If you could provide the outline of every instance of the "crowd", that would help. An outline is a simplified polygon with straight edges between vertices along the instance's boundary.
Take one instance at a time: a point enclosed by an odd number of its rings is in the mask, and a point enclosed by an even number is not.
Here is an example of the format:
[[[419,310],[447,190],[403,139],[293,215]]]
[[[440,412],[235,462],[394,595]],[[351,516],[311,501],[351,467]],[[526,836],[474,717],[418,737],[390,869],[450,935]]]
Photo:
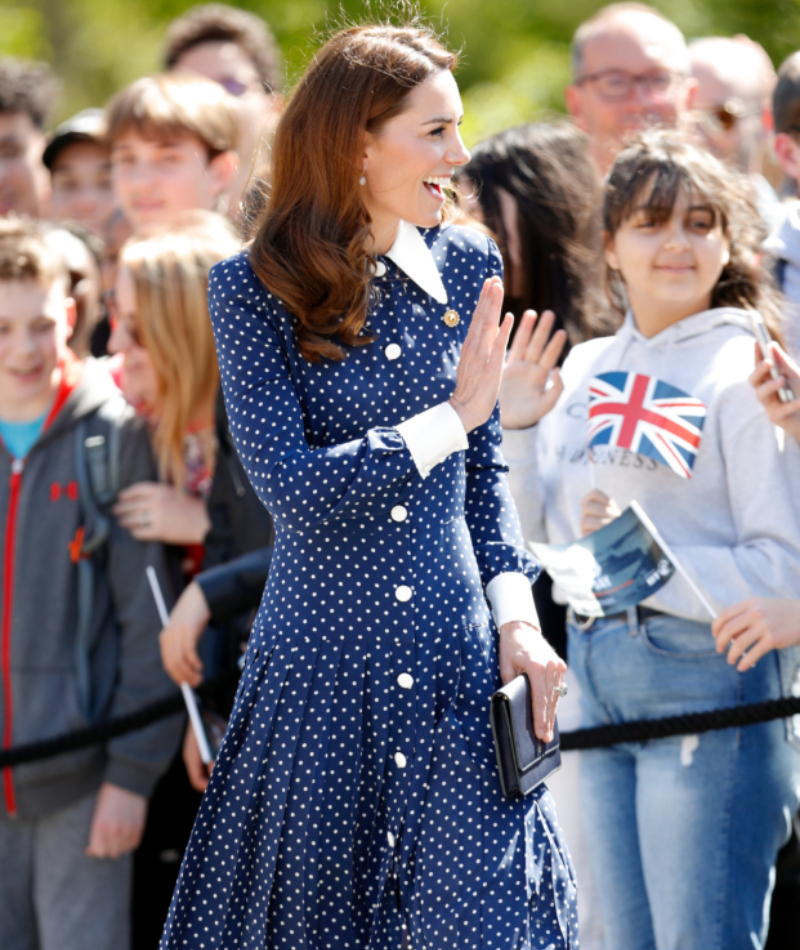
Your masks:
[[[265,21],[231,6],[194,6],[167,29],[161,74],[137,79],[102,108],[86,109],[47,132],[59,82],[46,64],[0,58],[0,506],[3,528],[0,648],[2,748],[7,749],[105,721],[241,664],[272,562],[276,517],[296,548],[306,524],[326,523],[328,503],[357,534],[355,514],[374,516],[370,473],[341,473],[345,450],[321,472],[298,460],[284,497],[258,485],[278,477],[256,449],[256,383],[235,381],[246,360],[253,380],[282,381],[276,350],[302,390],[307,367],[332,366],[328,389],[349,392],[344,349],[373,348],[394,365],[409,342],[374,340],[377,298],[338,277],[335,212],[357,223],[366,206],[378,248],[380,223],[406,184],[381,169],[386,141],[376,132],[357,172],[362,202],[325,188],[314,161],[343,165],[344,129],[305,153],[311,109],[285,108],[281,55]],[[642,503],[685,570],[636,607],[601,617],[583,616],[546,574],[532,586],[538,615],[499,607],[497,577],[485,586],[497,626],[532,617],[561,659],[549,664],[570,688],[559,708],[561,729],[668,716],[800,694],[800,69],[800,51],[775,69],[763,48],[746,36],[685,39],[676,25],[647,5],[623,2],[599,9],[574,35],[566,119],[505,130],[467,152],[451,119],[436,119],[455,181],[427,172],[427,192],[441,196],[464,249],[489,236],[495,276],[475,313],[512,312],[494,436],[479,436],[487,419],[437,417],[438,436],[426,443],[415,417],[397,425],[423,478],[471,441],[488,499],[500,447],[525,541],[567,545],[613,523],[633,500]],[[800,720],[796,719],[571,754],[549,784],[572,859],[553,845],[553,906],[576,898],[582,945],[590,950],[794,947],[800,919],[769,914],[772,897],[800,885],[780,869],[792,864],[793,819],[800,803]],[[158,943],[200,798],[212,775],[190,725],[175,716],[106,743],[3,770],[0,826],[0,946],[9,950],[152,950]],[[393,267],[441,305],[448,329],[470,321],[452,302],[473,277],[443,280],[420,263],[419,231],[375,252],[352,252],[376,283]],[[227,263],[245,247],[259,279],[291,312],[298,351],[283,352],[275,333],[246,338],[254,310],[235,311],[224,290],[242,274]],[[508,942],[452,943],[411,929],[410,947],[578,947],[572,912],[557,910],[551,927]],[[359,406],[330,410],[314,398],[304,437],[345,432]],[[331,240],[303,244],[301,187],[320,194],[314,225]],[[206,723],[223,730],[235,699],[224,689],[202,708]],[[600,398],[617,420],[588,448],[586,426]],[[298,282],[291,255],[300,246],[324,262]],[[292,927],[276,913],[269,946],[290,946]],[[296,422],[288,409],[263,421],[264,429],[288,433]],[[163,629],[151,585],[153,571],[171,612]],[[335,114],[339,88],[329,85],[314,108]],[[556,702],[536,711],[537,732],[546,739]],[[304,582],[323,610],[325,582],[312,572]],[[180,944],[177,896],[164,946]],[[755,343],[756,312],[773,338],[769,347]],[[408,162],[425,167],[427,142],[408,150]],[[244,282],[233,299],[250,304],[258,292]],[[448,77],[455,60],[425,52]],[[297,940],[293,947],[356,946],[326,942]],[[398,501],[390,517],[400,525],[409,511]],[[297,679],[286,697],[311,689]],[[348,487],[330,502],[337,477]]]

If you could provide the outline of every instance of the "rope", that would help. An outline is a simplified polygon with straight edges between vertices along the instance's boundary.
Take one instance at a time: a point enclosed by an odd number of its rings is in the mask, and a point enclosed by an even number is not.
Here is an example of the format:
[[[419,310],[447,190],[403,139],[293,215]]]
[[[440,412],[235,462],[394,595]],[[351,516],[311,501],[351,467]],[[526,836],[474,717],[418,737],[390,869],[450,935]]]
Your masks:
[[[561,733],[560,742],[563,751],[592,749],[622,743],[639,742],[679,735],[688,735],[728,728],[746,726],[800,714],[800,696],[651,720],[639,720],[605,725]],[[177,691],[130,714],[46,740],[0,751],[0,769],[51,757],[96,744],[104,743],[127,733],[143,728],[184,710],[183,698]],[[239,673],[237,668],[204,682],[196,691],[203,697],[235,683]]]
[[[675,716],[652,720],[637,720],[582,729],[560,734],[560,747],[565,751],[603,747],[625,742],[639,742],[679,735],[688,735],[734,727],[746,726],[800,714],[800,697],[792,697]]]
[[[0,768],[10,767],[71,752],[92,745],[101,744],[128,733],[142,729],[156,722],[186,710],[182,694],[177,691],[130,714],[105,721],[98,724],[48,739],[0,751]],[[203,683],[196,691],[202,697],[212,694],[218,689],[235,684],[239,675],[239,669],[235,668]]]

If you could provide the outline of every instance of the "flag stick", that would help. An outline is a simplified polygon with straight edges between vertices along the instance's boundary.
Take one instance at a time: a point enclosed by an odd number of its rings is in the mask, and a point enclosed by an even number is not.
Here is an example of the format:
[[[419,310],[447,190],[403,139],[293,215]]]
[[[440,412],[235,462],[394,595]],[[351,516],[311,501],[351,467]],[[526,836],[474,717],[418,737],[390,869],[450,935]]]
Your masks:
[[[180,686],[189,717],[198,745],[202,762],[206,764],[212,764],[214,760],[201,719],[195,695],[189,684],[184,682]],[[145,570],[157,608],[162,626],[167,626],[169,618],[162,592],[155,570],[152,565],[148,565]]]
[[[716,619],[717,613],[701,590],[690,576],[664,540],[653,523],[646,514],[637,501],[631,501],[630,506],[645,527],[653,537],[698,598],[710,615],[712,619]]]
[[[596,487],[596,474],[593,450],[589,447],[587,451],[589,469],[590,489],[595,491]]]

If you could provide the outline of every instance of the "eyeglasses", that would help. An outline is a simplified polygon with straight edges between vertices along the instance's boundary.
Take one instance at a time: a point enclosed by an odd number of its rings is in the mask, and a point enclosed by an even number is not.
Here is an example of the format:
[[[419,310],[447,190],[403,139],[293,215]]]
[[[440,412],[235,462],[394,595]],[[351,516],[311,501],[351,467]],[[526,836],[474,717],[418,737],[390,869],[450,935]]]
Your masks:
[[[121,326],[134,344],[139,347],[143,347],[143,345],[139,331],[135,324],[131,321],[121,319],[118,311],[115,288],[111,288],[103,293],[102,299],[112,332],[116,331],[119,326]]]
[[[629,99],[637,87],[641,87],[652,99],[665,99],[673,93],[676,86],[686,78],[686,74],[663,70],[639,74],[630,73],[624,70],[609,69],[592,74],[585,75],[576,79],[575,85],[580,86],[587,83],[592,83],[599,97],[606,101],[623,101]]]
[[[705,110],[701,110],[697,115],[698,124],[708,132],[712,133],[730,132],[740,119],[760,114],[763,109],[760,105],[748,110],[744,103],[737,100],[731,99],[720,105]]]

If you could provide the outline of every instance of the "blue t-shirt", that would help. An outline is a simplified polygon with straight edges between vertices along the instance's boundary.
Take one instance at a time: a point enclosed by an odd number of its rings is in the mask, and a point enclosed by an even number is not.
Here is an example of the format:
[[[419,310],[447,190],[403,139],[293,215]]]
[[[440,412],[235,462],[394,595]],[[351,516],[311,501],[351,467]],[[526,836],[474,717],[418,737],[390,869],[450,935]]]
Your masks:
[[[47,411],[39,417],[31,421],[17,422],[8,421],[0,418],[0,436],[11,454],[16,458],[24,458],[38,438],[40,434],[47,416]]]

